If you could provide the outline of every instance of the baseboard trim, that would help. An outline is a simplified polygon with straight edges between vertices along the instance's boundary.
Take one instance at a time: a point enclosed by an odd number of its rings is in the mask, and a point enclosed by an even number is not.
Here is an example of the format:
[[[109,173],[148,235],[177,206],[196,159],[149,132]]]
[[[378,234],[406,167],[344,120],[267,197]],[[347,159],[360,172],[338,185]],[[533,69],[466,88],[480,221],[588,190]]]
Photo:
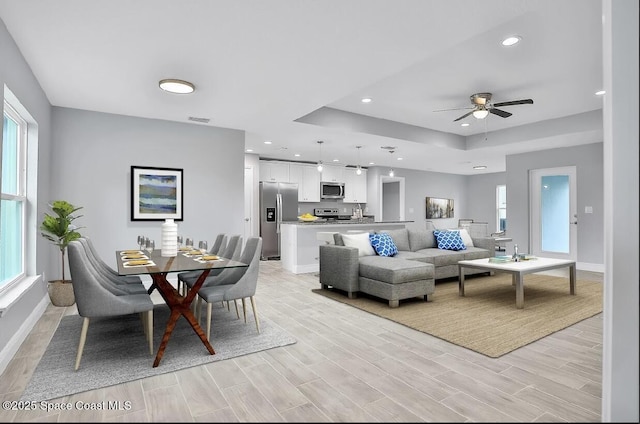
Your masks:
[[[299,265],[295,267],[294,273],[297,274],[308,273],[319,272],[319,264],[309,264],[305,265]]]
[[[18,330],[8,342],[4,348],[0,351],[0,376],[4,371],[17,352],[24,341],[29,335],[32,330],[49,305],[50,301],[48,296],[44,296],[28,317],[22,324]]]
[[[605,269],[604,264],[597,264],[591,263],[577,262],[576,264],[576,268],[580,270],[593,272],[597,272],[604,273]]]

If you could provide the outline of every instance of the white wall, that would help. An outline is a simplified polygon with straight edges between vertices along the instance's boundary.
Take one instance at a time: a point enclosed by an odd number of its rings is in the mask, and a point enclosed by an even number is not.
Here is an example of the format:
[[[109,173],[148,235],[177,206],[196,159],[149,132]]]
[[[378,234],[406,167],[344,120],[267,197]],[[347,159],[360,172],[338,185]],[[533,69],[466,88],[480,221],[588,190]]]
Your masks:
[[[508,233],[519,246],[529,246],[529,171],[533,169],[550,168],[564,166],[576,166],[577,173],[578,245],[578,267],[586,263],[588,267],[600,266],[599,271],[604,271],[604,217],[603,166],[602,143],[594,143],[581,146],[562,148],[506,156],[506,169]],[[593,206],[593,213],[585,214],[585,206]]]
[[[603,390],[602,417],[605,422],[638,422],[639,418],[639,256],[639,152],[639,107],[638,103],[639,85],[639,5],[637,0],[603,0],[604,88],[607,93],[604,100],[604,181],[605,263],[603,341]]]
[[[244,132],[207,126],[117,115],[73,109],[53,107],[54,147],[51,158],[54,165],[52,175],[52,188],[46,200],[64,199],[84,208],[80,211],[84,216],[75,222],[85,227],[80,232],[92,239],[100,255],[115,268],[115,250],[135,247],[137,235],[144,234],[160,243],[160,221],[131,221],[131,176],[130,169],[132,165],[183,169],[183,221],[178,221],[179,234],[197,240],[207,240],[211,246],[219,232],[243,234],[244,202]]]
[[[4,96],[4,86],[6,85],[38,124],[38,140],[29,147],[30,153],[35,150],[34,154],[38,156],[38,170],[29,170],[29,173],[37,175],[38,184],[35,196],[35,202],[29,205],[28,216],[28,225],[33,231],[27,242],[28,251],[35,253],[27,259],[27,270],[30,275],[39,275],[48,266],[48,258],[46,254],[53,247],[40,236],[36,230],[38,223],[38,217],[41,217],[46,209],[46,196],[42,193],[47,193],[50,186],[50,164],[51,110],[49,102],[37,81],[5,27],[4,23],[0,19],[0,93]],[[46,283],[40,279],[26,290],[0,317],[0,372],[2,372],[42,312],[48,301]]]
[[[488,222],[489,233],[497,231],[496,212],[497,199],[496,196],[496,187],[499,185],[506,185],[507,181],[506,172],[492,173],[468,176],[466,182],[467,188],[466,209],[469,215],[467,218],[482,222]],[[507,231],[509,230],[510,206],[510,200],[507,196]]]
[[[454,199],[454,218],[446,219],[435,219],[431,220],[437,228],[455,228],[459,218],[468,218],[470,214],[466,200],[467,195],[466,176],[426,171],[420,171],[394,167],[395,177],[405,177],[405,219],[415,222],[419,228],[425,228],[426,216],[426,197],[434,197]]]
[[[259,170],[260,168],[259,155],[255,154],[245,154],[245,168],[252,168],[253,172],[253,180],[251,184],[253,188],[253,204],[251,217],[252,221],[251,226],[253,236],[260,236],[260,210],[259,187]]]

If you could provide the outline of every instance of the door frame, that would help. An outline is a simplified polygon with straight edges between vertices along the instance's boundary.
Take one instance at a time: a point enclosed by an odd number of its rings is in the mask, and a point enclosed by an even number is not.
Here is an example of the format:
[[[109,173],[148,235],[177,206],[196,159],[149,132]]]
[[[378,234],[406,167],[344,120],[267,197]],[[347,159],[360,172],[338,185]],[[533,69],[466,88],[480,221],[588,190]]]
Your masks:
[[[537,256],[577,261],[577,251],[578,247],[577,240],[577,218],[578,214],[577,207],[577,170],[576,166],[565,166],[549,168],[533,169],[529,171],[529,253]],[[569,200],[570,204],[569,209],[569,253],[543,251],[541,244],[541,212],[540,214],[541,202],[540,189],[541,177],[552,175],[568,175],[569,179]]]
[[[385,183],[395,182],[399,182],[399,220],[404,222],[405,218],[405,177],[392,177],[381,175],[379,183],[379,202],[380,220],[384,222],[383,208],[384,210],[384,192],[383,188]]]
[[[243,240],[246,241],[249,237],[253,237],[255,234],[254,226],[255,218],[254,203],[255,205],[254,196],[254,168],[251,166],[245,166],[244,175],[244,208],[243,231],[244,235]]]

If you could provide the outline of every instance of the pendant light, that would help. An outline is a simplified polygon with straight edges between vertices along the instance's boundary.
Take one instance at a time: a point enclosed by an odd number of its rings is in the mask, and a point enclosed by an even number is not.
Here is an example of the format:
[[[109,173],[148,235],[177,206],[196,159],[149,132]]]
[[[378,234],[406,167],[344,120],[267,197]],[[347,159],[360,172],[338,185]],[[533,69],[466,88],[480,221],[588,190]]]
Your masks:
[[[319,146],[319,158],[318,162],[317,167],[318,172],[322,172],[323,168],[322,155],[322,148],[323,141],[319,140],[317,142]]]
[[[356,146],[358,154],[357,159],[357,164],[356,173],[357,175],[361,175],[362,173],[362,171],[360,163],[360,156],[359,151],[362,146],[358,145],[360,146]]]
[[[391,168],[388,173],[389,177],[394,177],[395,173],[393,168]],[[394,150],[389,150],[389,153],[392,154],[394,153]]]

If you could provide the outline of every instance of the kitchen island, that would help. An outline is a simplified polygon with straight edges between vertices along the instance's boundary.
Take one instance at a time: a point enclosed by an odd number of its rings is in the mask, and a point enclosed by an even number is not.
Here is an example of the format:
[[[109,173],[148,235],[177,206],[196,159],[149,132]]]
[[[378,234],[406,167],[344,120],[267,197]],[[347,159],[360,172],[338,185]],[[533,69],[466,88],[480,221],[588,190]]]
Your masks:
[[[347,220],[308,222],[282,222],[281,227],[281,260],[283,269],[296,274],[319,272],[319,245],[326,242],[318,240],[318,233],[324,233],[370,232],[403,228],[412,221],[398,221],[376,222],[365,219],[361,221],[355,220]]]

